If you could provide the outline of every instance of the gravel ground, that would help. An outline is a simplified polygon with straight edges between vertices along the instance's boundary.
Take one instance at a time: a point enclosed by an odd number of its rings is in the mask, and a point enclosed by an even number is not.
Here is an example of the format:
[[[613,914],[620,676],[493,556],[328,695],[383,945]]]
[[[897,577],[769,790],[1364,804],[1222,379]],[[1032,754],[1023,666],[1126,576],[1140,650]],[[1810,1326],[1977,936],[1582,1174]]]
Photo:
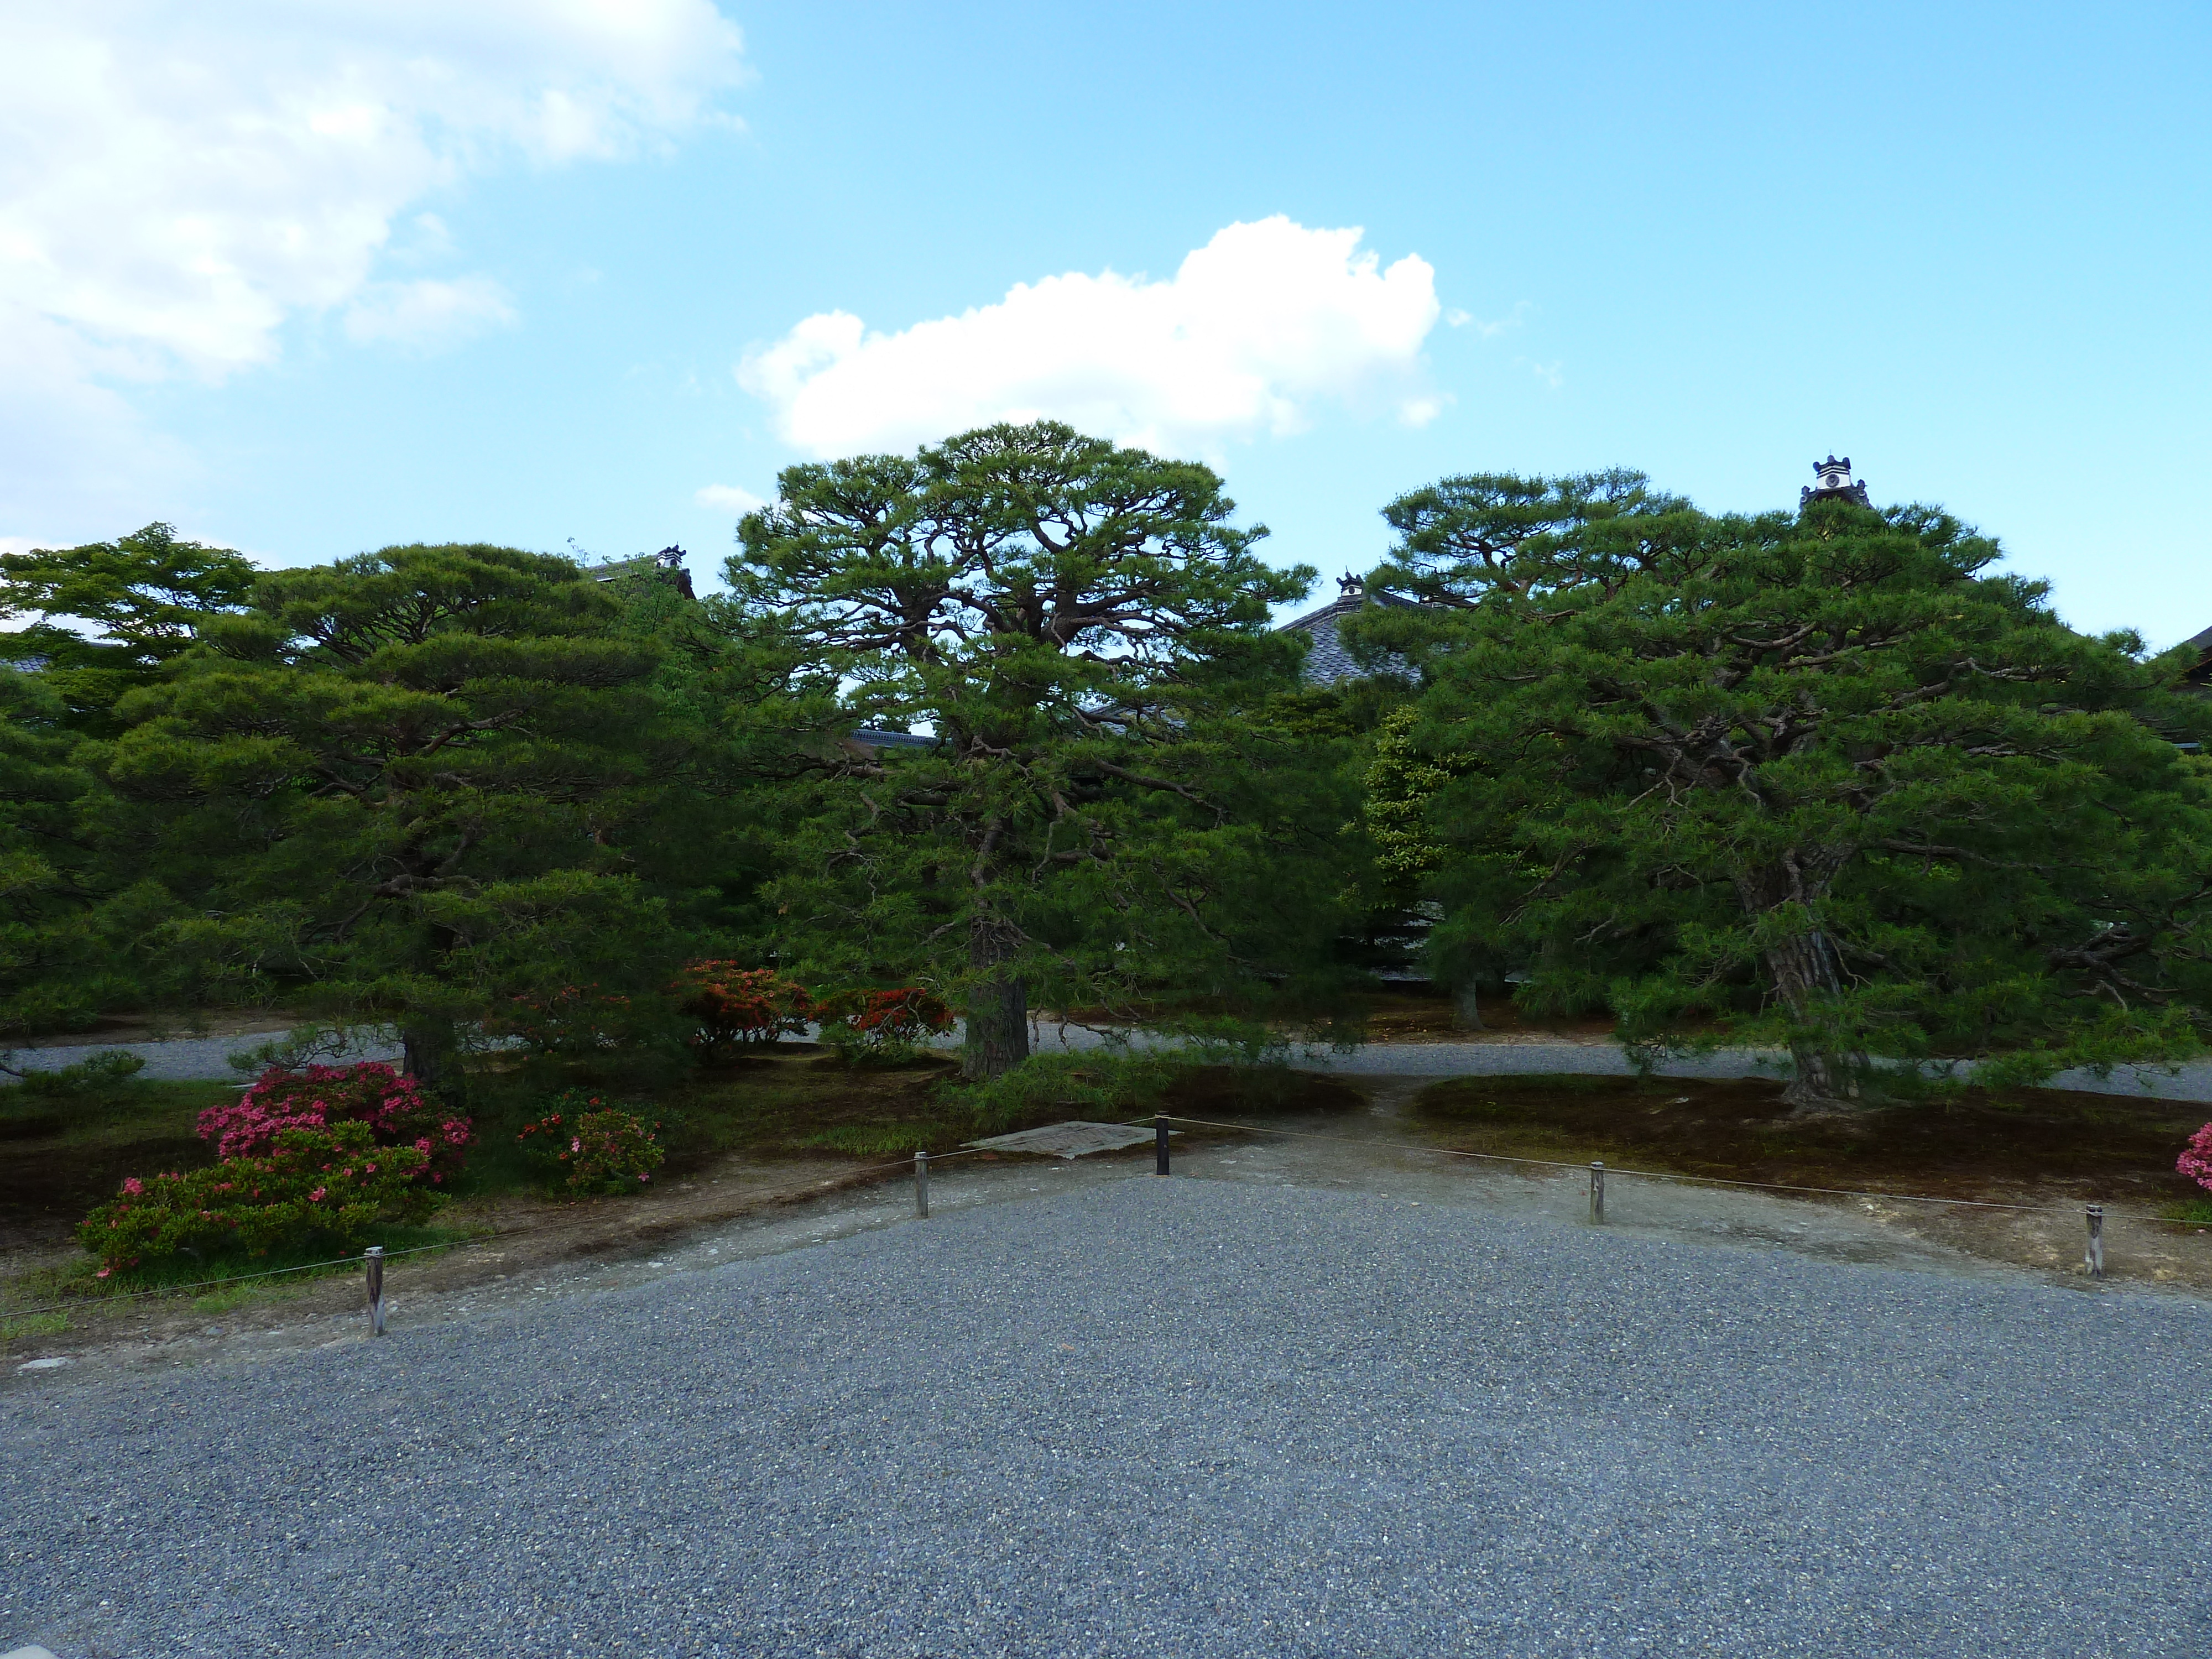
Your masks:
[[[1632,1068],[1620,1048],[1607,1042],[1531,1042],[1514,1039],[1467,1042],[1374,1043],[1341,1055],[1317,1049],[1306,1052],[1300,1066],[1354,1075],[1455,1076],[1540,1074],[1629,1075]],[[116,1044],[42,1047],[2,1056],[19,1069],[57,1069],[113,1048],[125,1048],[147,1059],[146,1079],[244,1080],[228,1058],[281,1033]],[[2048,1086],[2090,1092],[2151,1095],[2212,1103],[2212,1063],[2197,1062],[2173,1068],[2119,1066],[2102,1079],[2083,1070],[2059,1073]],[[1664,1076],[1732,1079],[1784,1075],[1778,1051],[1725,1050],[1666,1062],[1656,1069]],[[1097,1047],[1103,1039],[1086,1028],[1046,1025],[1034,1034],[1037,1048]],[[398,1046],[365,1039],[349,1058],[398,1060]]]
[[[2178,1298],[1841,1265],[1761,1249],[1711,1249],[1358,1194],[1141,1177],[1067,1190],[477,1320],[250,1362],[10,1391],[0,1402],[0,1648],[38,1641],[59,1655],[2178,1655],[2203,1651],[2202,1471],[2212,1449],[2212,1309]]]

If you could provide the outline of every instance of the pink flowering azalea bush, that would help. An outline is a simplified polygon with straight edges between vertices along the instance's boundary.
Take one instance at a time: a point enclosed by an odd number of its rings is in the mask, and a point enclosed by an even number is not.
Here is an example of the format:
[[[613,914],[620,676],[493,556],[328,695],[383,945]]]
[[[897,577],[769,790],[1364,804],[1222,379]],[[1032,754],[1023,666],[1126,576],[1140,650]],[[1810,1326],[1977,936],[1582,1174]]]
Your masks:
[[[517,1142],[548,1182],[576,1193],[615,1193],[643,1189],[665,1158],[655,1133],[659,1126],[597,1095],[571,1090],[549,1102],[553,1109],[518,1133]]]
[[[379,1224],[423,1220],[441,1200],[419,1181],[429,1156],[414,1146],[380,1146],[367,1123],[356,1120],[316,1127],[289,1126],[276,1131],[270,1147],[197,1170],[125,1180],[116,1199],[94,1211],[79,1226],[80,1242],[102,1261],[98,1277],[184,1253],[215,1256],[319,1246],[349,1253]]]
[[[225,1159],[269,1152],[286,1128],[317,1130],[342,1122],[362,1122],[380,1146],[411,1146],[424,1155],[421,1179],[441,1187],[463,1168],[463,1152],[474,1138],[470,1119],[447,1113],[423,1097],[415,1080],[381,1061],[341,1066],[311,1066],[297,1072],[273,1066],[232,1103],[209,1108],[199,1115],[200,1137],[216,1143],[218,1156]]]
[[[2208,1123],[2193,1136],[2176,1163],[2179,1172],[2212,1191],[2212,1123]]]

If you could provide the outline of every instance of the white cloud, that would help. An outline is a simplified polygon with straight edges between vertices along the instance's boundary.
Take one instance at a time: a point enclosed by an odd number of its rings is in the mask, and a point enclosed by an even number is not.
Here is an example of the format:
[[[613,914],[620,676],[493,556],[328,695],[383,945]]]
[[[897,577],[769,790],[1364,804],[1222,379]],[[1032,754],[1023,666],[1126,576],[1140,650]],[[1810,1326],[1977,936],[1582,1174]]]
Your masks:
[[[695,492],[694,501],[702,507],[733,514],[741,517],[767,505],[763,499],[741,487],[720,484],[708,484]]]
[[[0,365],[12,372],[0,447],[19,434],[68,430],[80,470],[139,466],[163,444],[112,404],[112,387],[185,372],[211,381],[273,360],[288,317],[343,312],[353,337],[430,344],[512,311],[481,274],[389,290],[374,286],[387,252],[415,264],[449,257],[449,232],[435,215],[417,215],[394,240],[395,222],[428,193],[499,167],[623,157],[723,117],[714,101],[744,76],[738,32],[708,0],[227,0],[222,5],[149,5],[143,0],[71,0],[68,5],[0,5]]]
[[[1000,419],[1060,418],[1081,428],[1163,451],[1211,450],[1227,440],[1295,432],[1310,424],[1318,404],[1336,401],[1366,414],[1387,408],[1414,426],[1433,418],[1444,401],[1426,386],[1420,348],[1440,316],[1431,265],[1411,253],[1384,269],[1375,252],[1359,251],[1360,228],[1309,229],[1279,216],[1222,229],[1166,281],[1073,272],[1014,287],[1001,301],[890,334],[867,332],[860,319],[840,311],[808,316],[774,344],[749,354],[736,371],[741,385],[772,405],[785,439],[823,456],[908,446]]]
[[[370,284],[348,307],[344,325],[348,337],[358,343],[386,341],[428,351],[457,342],[489,327],[514,323],[516,316],[503,286],[486,276],[470,276],[453,281],[422,280]]]

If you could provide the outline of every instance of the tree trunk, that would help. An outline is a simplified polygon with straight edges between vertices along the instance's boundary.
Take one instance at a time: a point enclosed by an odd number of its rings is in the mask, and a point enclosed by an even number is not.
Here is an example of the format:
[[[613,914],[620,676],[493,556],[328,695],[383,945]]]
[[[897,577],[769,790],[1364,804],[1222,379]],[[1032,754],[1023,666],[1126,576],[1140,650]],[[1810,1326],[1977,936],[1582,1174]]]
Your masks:
[[[984,1080],[1000,1076],[1029,1058],[1027,985],[1022,978],[1006,972],[990,975],[971,989],[968,1000],[963,1075],[970,1080]],[[987,972],[1011,962],[1015,951],[1016,936],[994,918],[980,915],[972,926],[970,949],[971,966]]]
[[[1830,1022],[1824,1022],[1822,1003],[1832,1003],[1842,994],[1832,949],[1823,933],[1811,930],[1770,947],[1765,959],[1778,993],[1791,1015],[1794,1079],[1784,1093],[1784,1101],[1800,1113],[1853,1109],[1861,1104],[1867,1057],[1847,1043]],[[1827,1023],[1833,1040],[1819,1042],[1818,1028]]]
[[[404,1057],[402,1068],[426,1091],[441,1093],[459,1080],[458,1045],[452,1020],[423,1016],[402,1026]]]
[[[1456,1023],[1462,1029],[1480,1031],[1487,1029],[1480,1016],[1479,1006],[1479,987],[1476,981],[1469,981],[1457,990],[1455,1008]]]

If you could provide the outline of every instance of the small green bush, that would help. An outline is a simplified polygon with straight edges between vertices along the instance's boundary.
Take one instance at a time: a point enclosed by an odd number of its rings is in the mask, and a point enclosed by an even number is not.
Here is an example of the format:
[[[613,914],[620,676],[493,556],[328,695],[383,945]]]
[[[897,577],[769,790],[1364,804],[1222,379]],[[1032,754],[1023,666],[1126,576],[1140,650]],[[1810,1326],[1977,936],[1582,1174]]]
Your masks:
[[[1076,1118],[1132,1117],[1156,1106],[1161,1092],[1190,1065],[1180,1054],[1092,1051],[1075,1054],[1037,1054],[998,1078],[949,1090],[973,1113],[976,1126],[987,1133],[1049,1110]]]
[[[147,1063],[142,1056],[118,1048],[93,1055],[86,1060],[54,1071],[30,1071],[22,1074],[20,1086],[27,1097],[50,1100],[81,1099],[111,1096],[126,1087]]]
[[[666,1156],[657,1138],[658,1122],[647,1122],[640,1114],[603,1097],[572,1089],[546,1103],[553,1109],[518,1133],[517,1142],[545,1182],[580,1194],[635,1191],[647,1184]]]
[[[94,1211],[79,1227],[79,1238],[102,1262],[98,1276],[185,1254],[258,1255],[316,1244],[343,1254],[355,1249],[380,1223],[421,1221],[437,1206],[437,1196],[415,1181],[428,1158],[412,1146],[378,1147],[366,1122],[344,1121],[321,1129],[287,1128],[265,1155],[227,1159],[208,1169],[125,1180],[118,1198]]]

